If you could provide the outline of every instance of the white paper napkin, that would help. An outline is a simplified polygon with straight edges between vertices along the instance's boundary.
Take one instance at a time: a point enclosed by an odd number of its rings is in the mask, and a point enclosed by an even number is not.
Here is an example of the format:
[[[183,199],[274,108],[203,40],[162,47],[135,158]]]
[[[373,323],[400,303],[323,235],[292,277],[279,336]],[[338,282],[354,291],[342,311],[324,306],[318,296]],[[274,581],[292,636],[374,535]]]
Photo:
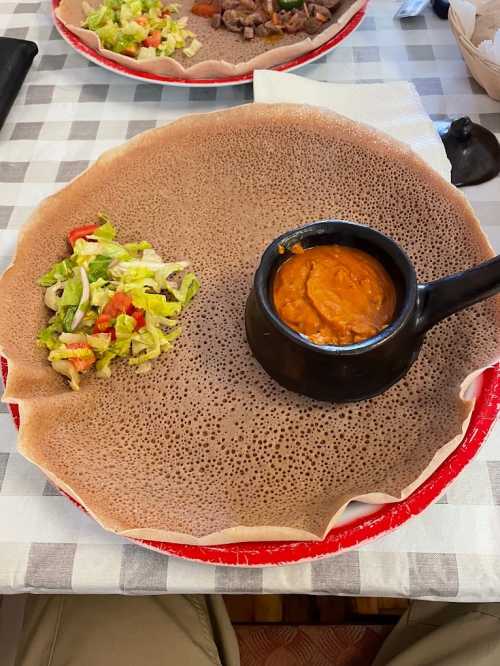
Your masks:
[[[254,71],[254,102],[271,103],[302,103],[328,108],[353,120],[361,122],[383,131],[395,138],[405,142],[445,179],[451,181],[451,167],[441,140],[422,104],[414,86],[407,82],[363,84],[341,84],[317,81],[291,74],[267,70]]]

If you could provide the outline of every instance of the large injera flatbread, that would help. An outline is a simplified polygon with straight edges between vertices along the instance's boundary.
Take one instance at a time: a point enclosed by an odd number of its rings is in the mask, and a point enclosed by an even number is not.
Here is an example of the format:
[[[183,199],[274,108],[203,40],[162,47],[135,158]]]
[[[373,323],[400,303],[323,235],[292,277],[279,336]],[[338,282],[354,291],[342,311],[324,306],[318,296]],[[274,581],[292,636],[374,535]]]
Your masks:
[[[419,358],[405,379],[381,396],[358,404],[336,405],[299,396],[278,386],[253,359],[245,338],[244,307],[257,264],[266,245],[280,233],[317,219],[338,218],[369,224],[401,243],[415,264],[419,281],[427,281],[473,266],[492,256],[491,248],[465,198],[401,143],[335,114],[310,107],[256,104],[218,113],[188,117],[144,134],[105,154],[79,178],[41,204],[21,233],[15,260],[0,282],[0,348],[10,363],[5,399],[19,404],[21,416],[19,450],[87,508],[105,528],[130,536],[197,543],[286,538],[321,539],[349,500],[390,501],[407,496],[458,445],[474,405],[462,397],[475,372],[497,360],[499,353],[499,299],[491,299],[441,323],[428,335]],[[49,318],[36,278],[67,253],[66,234],[70,228],[95,221],[97,211],[106,211],[118,228],[120,242],[148,239],[165,259],[189,259],[202,282],[201,291],[183,315],[184,332],[171,353],[161,355],[150,374],[140,376],[124,363],[117,363],[109,381],[86,376],[80,393],[72,392],[35,345],[36,334]]]

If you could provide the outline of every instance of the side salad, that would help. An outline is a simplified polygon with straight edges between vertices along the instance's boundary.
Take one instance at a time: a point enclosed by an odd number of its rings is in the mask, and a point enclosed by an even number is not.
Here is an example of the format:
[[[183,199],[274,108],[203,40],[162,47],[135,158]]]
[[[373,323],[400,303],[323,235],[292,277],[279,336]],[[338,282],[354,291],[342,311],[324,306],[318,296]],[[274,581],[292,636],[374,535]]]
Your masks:
[[[196,38],[195,34],[187,28],[188,17],[178,17],[179,4],[163,4],[162,0],[104,0],[97,8],[84,1],[82,5],[86,17],[81,26],[96,33],[104,48],[141,60],[164,56],[172,56],[179,48],[186,57],[193,57],[203,45]]]
[[[141,373],[151,371],[153,360],[162,353],[171,349],[174,341],[182,333],[177,318],[199,290],[200,284],[194,273],[187,270],[189,265],[186,261],[164,262],[147,241],[121,244],[115,240],[116,231],[107,216],[102,213],[98,215],[99,223],[73,229],[67,236],[73,254],[54,265],[37,283],[45,289],[45,304],[53,313],[46,327],[38,333],[37,345],[48,350],[48,359],[55,371],[67,377],[72,390],[79,390],[82,375],[94,367],[98,377],[107,378],[111,375],[111,362],[117,358],[124,358]]]

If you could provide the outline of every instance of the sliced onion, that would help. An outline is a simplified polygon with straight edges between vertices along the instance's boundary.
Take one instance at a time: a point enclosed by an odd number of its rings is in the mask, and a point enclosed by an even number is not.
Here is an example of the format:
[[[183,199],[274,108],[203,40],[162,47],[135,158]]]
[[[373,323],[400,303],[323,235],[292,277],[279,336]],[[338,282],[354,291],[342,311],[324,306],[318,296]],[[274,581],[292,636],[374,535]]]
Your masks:
[[[79,374],[71,362],[65,359],[60,359],[62,360],[52,361],[52,366],[55,371],[67,377],[70,381],[69,383],[71,388],[77,392],[81,386],[79,386],[80,378]]]
[[[87,275],[85,269],[82,267],[80,267],[80,274],[82,286],[82,294],[80,302],[78,308],[75,313],[72,324],[71,330],[75,330],[81,322],[86,313],[90,297],[90,287]]]
[[[85,334],[81,333],[73,334],[75,333],[70,333],[62,332],[59,337],[60,342],[65,344],[80,343],[86,343],[87,339]]]
[[[57,282],[50,287],[46,289],[44,300],[47,307],[55,311],[59,310],[58,309],[58,303],[60,296],[60,294],[64,289],[65,282]]]

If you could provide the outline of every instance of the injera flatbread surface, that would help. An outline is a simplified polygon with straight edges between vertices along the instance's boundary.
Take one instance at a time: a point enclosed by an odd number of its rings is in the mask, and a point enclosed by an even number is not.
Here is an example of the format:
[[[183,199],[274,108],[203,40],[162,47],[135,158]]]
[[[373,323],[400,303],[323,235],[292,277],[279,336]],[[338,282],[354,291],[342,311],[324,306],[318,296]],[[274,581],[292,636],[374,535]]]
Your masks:
[[[294,59],[320,46],[336,35],[366,3],[368,0],[343,0],[339,6],[333,13],[332,19],[320,33],[310,37],[304,32],[286,35],[276,43],[266,39],[258,38],[246,41],[240,33],[233,33],[223,28],[216,30],[211,27],[209,20],[192,14],[190,10],[195,0],[180,0],[179,16],[189,16],[188,26],[202,43],[203,47],[194,57],[188,58],[179,51],[172,57],[162,57],[140,61],[103,48],[96,33],[80,27],[85,17],[82,6],[82,0],[63,0],[56,11],[56,15],[67,28],[81,39],[86,45],[110,59],[132,69],[161,76],[172,76],[188,79],[237,76],[259,69],[267,69]],[[88,0],[88,5],[97,6],[101,4],[101,0]]]
[[[19,403],[21,416],[19,450],[85,506],[107,528],[130,536],[198,543],[261,539],[322,537],[347,502],[354,498],[385,502],[406,496],[459,444],[473,405],[459,397],[474,372],[498,359],[499,299],[491,299],[441,323],[429,333],[418,360],[403,380],[378,398],[346,406],[320,402],[284,390],[269,377],[252,357],[245,338],[244,307],[256,267],[267,244],[279,234],[313,220],[335,218],[370,224],[402,244],[414,263],[420,281],[427,281],[476,265],[494,254],[465,198],[404,145],[331,112],[304,106],[255,104],[215,113],[188,117],[144,134],[105,154],[81,176],[41,204],[22,231],[14,263],[0,281],[0,349],[10,362],[5,399]],[[35,345],[36,334],[49,317],[36,278],[67,253],[66,233],[73,227],[92,222],[99,209],[108,213],[118,228],[120,242],[148,239],[165,259],[189,259],[202,284],[201,290],[182,318],[184,332],[171,353],[161,355],[148,375],[139,376],[124,363],[116,363],[109,381],[87,376],[79,393],[72,392]]]

